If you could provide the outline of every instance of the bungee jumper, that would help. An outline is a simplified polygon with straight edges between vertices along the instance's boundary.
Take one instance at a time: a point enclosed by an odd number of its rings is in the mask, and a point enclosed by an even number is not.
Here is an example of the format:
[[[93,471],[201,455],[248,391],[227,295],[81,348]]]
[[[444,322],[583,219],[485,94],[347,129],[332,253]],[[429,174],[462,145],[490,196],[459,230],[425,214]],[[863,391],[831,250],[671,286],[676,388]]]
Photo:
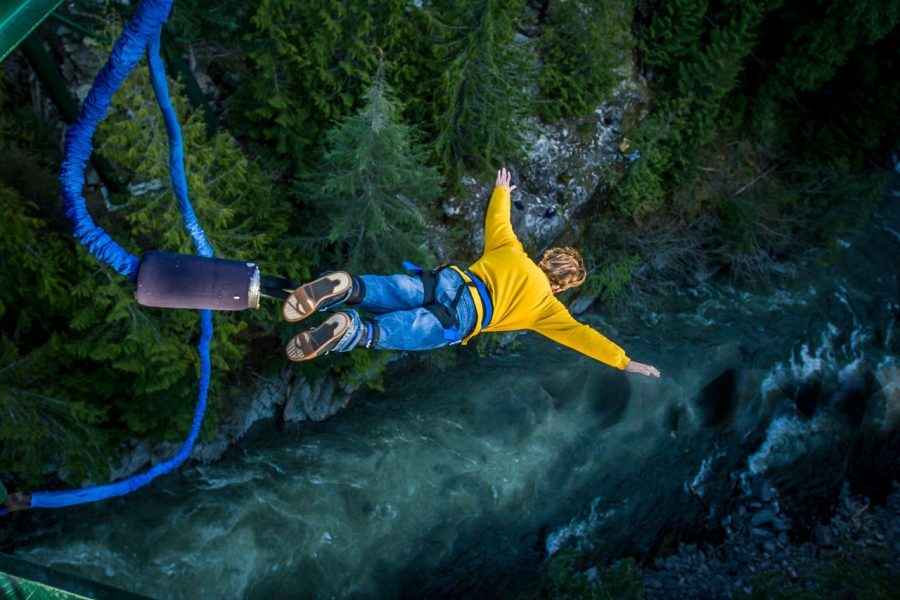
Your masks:
[[[506,169],[498,170],[495,186],[486,212],[483,255],[466,270],[452,263],[427,271],[409,263],[403,265],[416,275],[351,275],[344,271],[331,272],[294,290],[282,304],[282,317],[289,322],[299,322],[319,311],[334,312],[318,326],[298,333],[286,344],[285,353],[291,361],[306,361],[333,351],[346,352],[358,347],[399,350],[429,350],[459,343],[464,345],[480,333],[531,330],[614,368],[659,378],[660,372],[653,366],[631,360],[623,349],[589,326],[578,322],[555,296],[562,291],[581,285],[587,276],[581,255],[573,248],[552,248],[546,251],[538,264],[531,260],[513,231],[510,216],[511,175]],[[372,313],[372,318],[362,318],[357,309]]]

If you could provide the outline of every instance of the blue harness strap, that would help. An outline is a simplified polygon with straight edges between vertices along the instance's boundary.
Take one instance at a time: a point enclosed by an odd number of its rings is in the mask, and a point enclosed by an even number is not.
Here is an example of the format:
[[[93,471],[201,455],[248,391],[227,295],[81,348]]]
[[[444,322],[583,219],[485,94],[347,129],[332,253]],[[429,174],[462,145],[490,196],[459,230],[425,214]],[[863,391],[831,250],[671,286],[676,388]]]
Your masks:
[[[169,99],[165,70],[159,54],[161,31],[174,0],[142,0],[135,14],[116,42],[107,62],[97,76],[77,119],[67,130],[64,159],[60,177],[65,213],[74,225],[74,234],[95,256],[123,275],[135,278],[139,261],[94,223],[87,209],[82,190],[84,183],[84,169],[92,150],[92,137],[99,123],[105,116],[113,95],[146,51],[148,56],[150,76],[165,123],[170,151],[169,162],[170,174],[184,224],[191,236],[198,255],[213,257],[213,250],[196,218],[188,197],[187,182],[184,169],[182,138],[175,111]],[[35,492],[30,495],[31,508],[55,508],[86,503],[127,494],[145,485],[157,477],[178,468],[190,455],[199,433],[206,408],[211,369],[209,347],[213,333],[212,312],[203,309],[200,313],[201,333],[198,349],[201,370],[196,403],[190,433],[175,456],[154,466],[145,472],[115,483],[61,492]],[[0,506],[0,516],[8,510]]]

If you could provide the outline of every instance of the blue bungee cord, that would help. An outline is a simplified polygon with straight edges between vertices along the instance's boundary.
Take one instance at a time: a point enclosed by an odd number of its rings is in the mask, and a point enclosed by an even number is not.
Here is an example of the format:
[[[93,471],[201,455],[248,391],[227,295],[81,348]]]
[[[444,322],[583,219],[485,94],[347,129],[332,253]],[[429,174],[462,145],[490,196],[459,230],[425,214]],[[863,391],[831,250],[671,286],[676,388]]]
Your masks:
[[[165,69],[159,53],[162,29],[174,0],[142,0],[135,14],[117,40],[107,62],[96,78],[77,119],[67,130],[64,159],[60,177],[65,213],[73,223],[75,236],[93,254],[121,274],[136,279],[139,261],[92,221],[82,193],[85,166],[92,152],[92,137],[99,123],[105,116],[112,97],[146,51],[152,84],[164,119],[169,145],[169,166],[172,183],[185,226],[191,236],[198,255],[212,258],[213,250],[190,204],[184,167],[182,137],[176,114],[169,98]],[[212,311],[200,310],[201,334],[198,348],[201,364],[198,397],[189,434],[176,454],[146,471],[118,482],[68,491],[36,492],[23,496],[30,499],[30,508],[56,508],[92,502],[127,494],[147,484],[159,476],[177,468],[187,460],[197,439],[205,412],[211,371],[209,345],[213,334]],[[0,505],[0,515],[6,514],[9,509]]]

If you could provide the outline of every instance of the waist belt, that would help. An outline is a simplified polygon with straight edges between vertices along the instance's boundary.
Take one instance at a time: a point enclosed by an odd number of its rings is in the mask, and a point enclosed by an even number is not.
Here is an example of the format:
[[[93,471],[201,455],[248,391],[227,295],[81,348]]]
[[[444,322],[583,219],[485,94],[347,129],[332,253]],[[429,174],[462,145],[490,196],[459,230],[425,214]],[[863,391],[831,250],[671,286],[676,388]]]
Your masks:
[[[445,338],[454,342],[460,342],[464,345],[490,323],[493,311],[490,296],[484,283],[480,278],[456,265],[451,264],[443,265],[431,271],[427,271],[411,263],[403,261],[404,268],[417,274],[423,281],[424,294],[423,307],[433,314],[438,319],[445,331]],[[439,272],[447,268],[454,270],[464,280],[464,285],[459,287],[450,307],[445,306],[435,300],[435,291]],[[460,335],[455,310],[461,296],[467,288],[472,298],[476,313],[476,321],[473,330],[463,339]]]

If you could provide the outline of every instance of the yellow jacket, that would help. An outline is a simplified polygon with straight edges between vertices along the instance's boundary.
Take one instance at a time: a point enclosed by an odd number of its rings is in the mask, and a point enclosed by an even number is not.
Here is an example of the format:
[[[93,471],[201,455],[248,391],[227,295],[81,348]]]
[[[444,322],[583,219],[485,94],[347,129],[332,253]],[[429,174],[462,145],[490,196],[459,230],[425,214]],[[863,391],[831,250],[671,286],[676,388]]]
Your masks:
[[[613,367],[624,369],[630,361],[623,349],[592,328],[575,320],[553,293],[547,276],[527,255],[513,231],[510,219],[510,191],[505,187],[495,187],[489,203],[485,220],[485,238],[483,255],[468,269],[483,280],[488,290],[493,307],[493,314],[490,324],[481,331],[488,332],[512,331],[525,329],[535,331],[550,339]]]

